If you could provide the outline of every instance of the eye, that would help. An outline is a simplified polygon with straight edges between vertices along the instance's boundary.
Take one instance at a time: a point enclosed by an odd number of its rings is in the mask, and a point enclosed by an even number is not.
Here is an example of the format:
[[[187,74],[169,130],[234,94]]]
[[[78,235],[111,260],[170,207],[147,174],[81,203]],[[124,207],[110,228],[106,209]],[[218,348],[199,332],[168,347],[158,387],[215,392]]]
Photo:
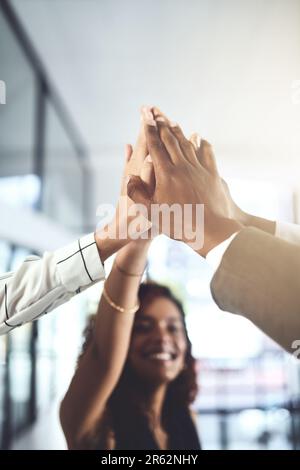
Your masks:
[[[182,331],[182,325],[178,323],[173,323],[168,325],[168,331],[171,333],[178,333]]]
[[[149,332],[151,328],[151,326],[149,322],[137,322],[134,326],[134,332],[136,333],[145,334]]]

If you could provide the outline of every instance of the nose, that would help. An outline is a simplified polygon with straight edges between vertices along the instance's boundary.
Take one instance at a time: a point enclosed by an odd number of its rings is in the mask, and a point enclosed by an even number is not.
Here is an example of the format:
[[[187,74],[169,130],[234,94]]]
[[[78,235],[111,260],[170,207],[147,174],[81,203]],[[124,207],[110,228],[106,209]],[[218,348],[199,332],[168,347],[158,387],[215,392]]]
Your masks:
[[[153,331],[153,335],[152,337],[153,341],[154,341],[161,346],[163,346],[171,343],[171,337],[167,329],[164,325],[157,324]]]

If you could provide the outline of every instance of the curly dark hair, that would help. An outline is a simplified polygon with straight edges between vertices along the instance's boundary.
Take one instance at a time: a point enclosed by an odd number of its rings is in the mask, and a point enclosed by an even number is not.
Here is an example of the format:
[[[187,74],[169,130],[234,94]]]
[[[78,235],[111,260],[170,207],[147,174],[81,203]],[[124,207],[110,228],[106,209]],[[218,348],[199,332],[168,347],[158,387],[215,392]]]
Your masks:
[[[119,380],[113,392],[108,401],[106,413],[107,419],[107,427],[102,439],[97,443],[98,447],[105,449],[106,435],[109,430],[113,430],[117,445],[121,443],[126,448],[136,449],[141,448],[143,439],[151,432],[149,425],[149,419],[146,402],[148,385],[139,379],[127,359]],[[162,422],[169,435],[175,432],[174,422],[180,413],[189,413],[189,407],[196,397],[198,389],[196,371],[196,362],[191,351],[191,343],[188,336],[185,320],[185,315],[182,304],[173,294],[168,287],[153,282],[141,283],[138,293],[140,307],[137,315],[156,298],[161,297],[167,298],[176,305],[181,315],[187,346],[185,358],[185,365],[180,373],[168,386],[162,412]]]

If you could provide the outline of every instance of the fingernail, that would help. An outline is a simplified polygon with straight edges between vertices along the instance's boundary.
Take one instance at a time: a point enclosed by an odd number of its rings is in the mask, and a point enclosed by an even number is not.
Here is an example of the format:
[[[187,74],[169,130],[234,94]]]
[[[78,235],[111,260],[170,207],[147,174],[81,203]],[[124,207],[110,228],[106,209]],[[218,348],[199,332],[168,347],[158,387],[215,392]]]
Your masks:
[[[148,125],[152,126],[156,126],[157,125],[155,120],[153,119],[153,115],[149,107],[144,106],[142,109],[142,115],[144,122]]]
[[[145,162],[146,162],[149,163],[147,162],[152,163],[152,159],[150,155],[149,155],[145,158]]]
[[[149,107],[147,109],[146,107],[145,114],[147,118],[147,119],[151,120],[155,119],[154,118],[153,114]]]
[[[164,118],[162,117],[158,117],[157,116],[156,121],[162,122],[166,122]]]
[[[170,127],[178,127],[178,124],[175,122],[170,122]]]
[[[197,151],[198,147],[199,149],[201,145],[201,138],[199,134],[197,133],[193,133],[190,139],[190,140],[194,146]]]
[[[197,147],[199,147],[200,149],[201,143],[201,138],[199,134],[196,134],[196,138],[195,139]]]
[[[131,178],[131,175],[127,175],[127,177],[125,179],[125,184],[127,185],[129,182]]]
[[[153,116],[152,115],[151,109],[147,106],[143,106],[142,108],[142,112],[144,115],[149,117],[149,115]]]

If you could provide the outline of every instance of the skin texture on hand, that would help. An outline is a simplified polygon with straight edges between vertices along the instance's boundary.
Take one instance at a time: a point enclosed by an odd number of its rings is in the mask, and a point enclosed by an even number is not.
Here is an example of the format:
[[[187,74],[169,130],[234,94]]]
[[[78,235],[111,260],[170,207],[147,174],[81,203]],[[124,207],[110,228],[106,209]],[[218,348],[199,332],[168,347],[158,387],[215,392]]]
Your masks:
[[[226,181],[221,178],[220,180],[223,187],[224,196],[227,200],[227,205],[229,210],[230,218],[235,220],[242,225],[247,226],[253,226],[273,235],[275,234],[276,222],[249,214],[245,212],[236,204],[231,195],[229,187]],[[193,134],[190,139],[194,146],[198,158],[202,165],[208,169],[213,168],[219,173],[217,167],[215,156],[211,145],[206,140],[201,140],[198,134]]]
[[[172,125],[162,117],[155,118],[150,108],[143,108],[143,116],[147,146],[153,162],[156,184],[154,190],[149,190],[139,176],[133,176],[127,186],[128,194],[135,202],[144,204],[148,207],[150,212],[151,204],[165,204],[170,206],[175,203],[182,207],[189,205],[195,208],[198,204],[203,204],[205,217],[204,230],[204,246],[196,251],[203,256],[206,256],[207,252],[241,228],[240,224],[230,218],[230,210],[221,180],[216,170],[213,166],[208,170],[199,162],[193,144],[186,138],[178,125]],[[174,238],[175,226],[168,235]],[[193,223],[193,217],[184,223]],[[193,231],[202,228],[190,226]],[[183,241],[189,244],[188,240],[182,238]]]
[[[219,188],[219,193],[227,200],[226,204],[228,209],[230,218],[245,226],[253,226],[273,235],[275,234],[276,226],[276,222],[249,214],[241,209],[232,198],[228,184],[221,176],[218,184],[222,186],[222,190]],[[189,140],[194,146],[197,157],[200,163],[209,171],[216,171],[220,177],[218,169],[215,156],[211,144],[207,141],[200,138],[199,134],[195,133],[191,135]],[[165,114],[164,115],[159,108],[155,107],[151,109],[155,117],[163,117],[170,125],[170,122]]]
[[[147,246],[151,241],[149,236],[147,240],[140,238],[133,241],[127,236],[122,238],[118,236],[121,233],[127,233],[127,228],[135,221],[140,233],[147,232],[151,226],[148,220],[141,216],[135,216],[135,204],[127,195],[127,180],[129,175],[139,175],[146,187],[153,188],[155,184],[154,173],[152,161],[148,154],[144,127],[142,125],[134,148],[128,144],[125,147],[125,165],[121,182],[120,196],[114,218],[108,225],[95,232],[95,238],[99,253],[102,263],[110,256],[129,243],[139,244]],[[117,236],[110,235],[114,234]]]
[[[275,234],[275,222],[260,218],[246,213],[240,209],[232,198],[227,183],[220,177],[212,147],[209,143],[196,134],[192,135],[189,141],[184,136],[179,126],[173,125],[165,115],[157,108],[148,109],[143,115],[143,123],[134,150],[131,145],[127,145],[125,151],[126,161],[120,193],[126,200],[127,209],[118,212],[110,225],[118,229],[123,224],[127,224],[135,218],[128,213],[134,206],[134,202],[141,202],[147,205],[154,203],[164,203],[195,204],[196,199],[205,205],[205,241],[203,249],[198,252],[205,257],[208,251],[243,226],[254,226],[271,234]],[[102,262],[113,253],[127,244],[131,239],[111,238],[106,231],[107,227],[96,233],[95,237]],[[156,178],[152,159],[148,154],[148,144],[154,129],[156,135],[152,141],[152,146],[156,147],[156,157],[161,151],[166,164],[156,158]],[[174,175],[176,171],[180,171],[182,181],[175,181]],[[183,180],[186,185],[185,196],[181,189]],[[127,177],[131,177],[131,184],[127,188]],[[146,232],[149,227],[145,218],[145,228],[141,227]],[[140,239],[141,244],[149,241]],[[126,194],[132,195],[131,200]],[[166,165],[169,160],[169,169]],[[194,225],[191,229],[195,231]]]

